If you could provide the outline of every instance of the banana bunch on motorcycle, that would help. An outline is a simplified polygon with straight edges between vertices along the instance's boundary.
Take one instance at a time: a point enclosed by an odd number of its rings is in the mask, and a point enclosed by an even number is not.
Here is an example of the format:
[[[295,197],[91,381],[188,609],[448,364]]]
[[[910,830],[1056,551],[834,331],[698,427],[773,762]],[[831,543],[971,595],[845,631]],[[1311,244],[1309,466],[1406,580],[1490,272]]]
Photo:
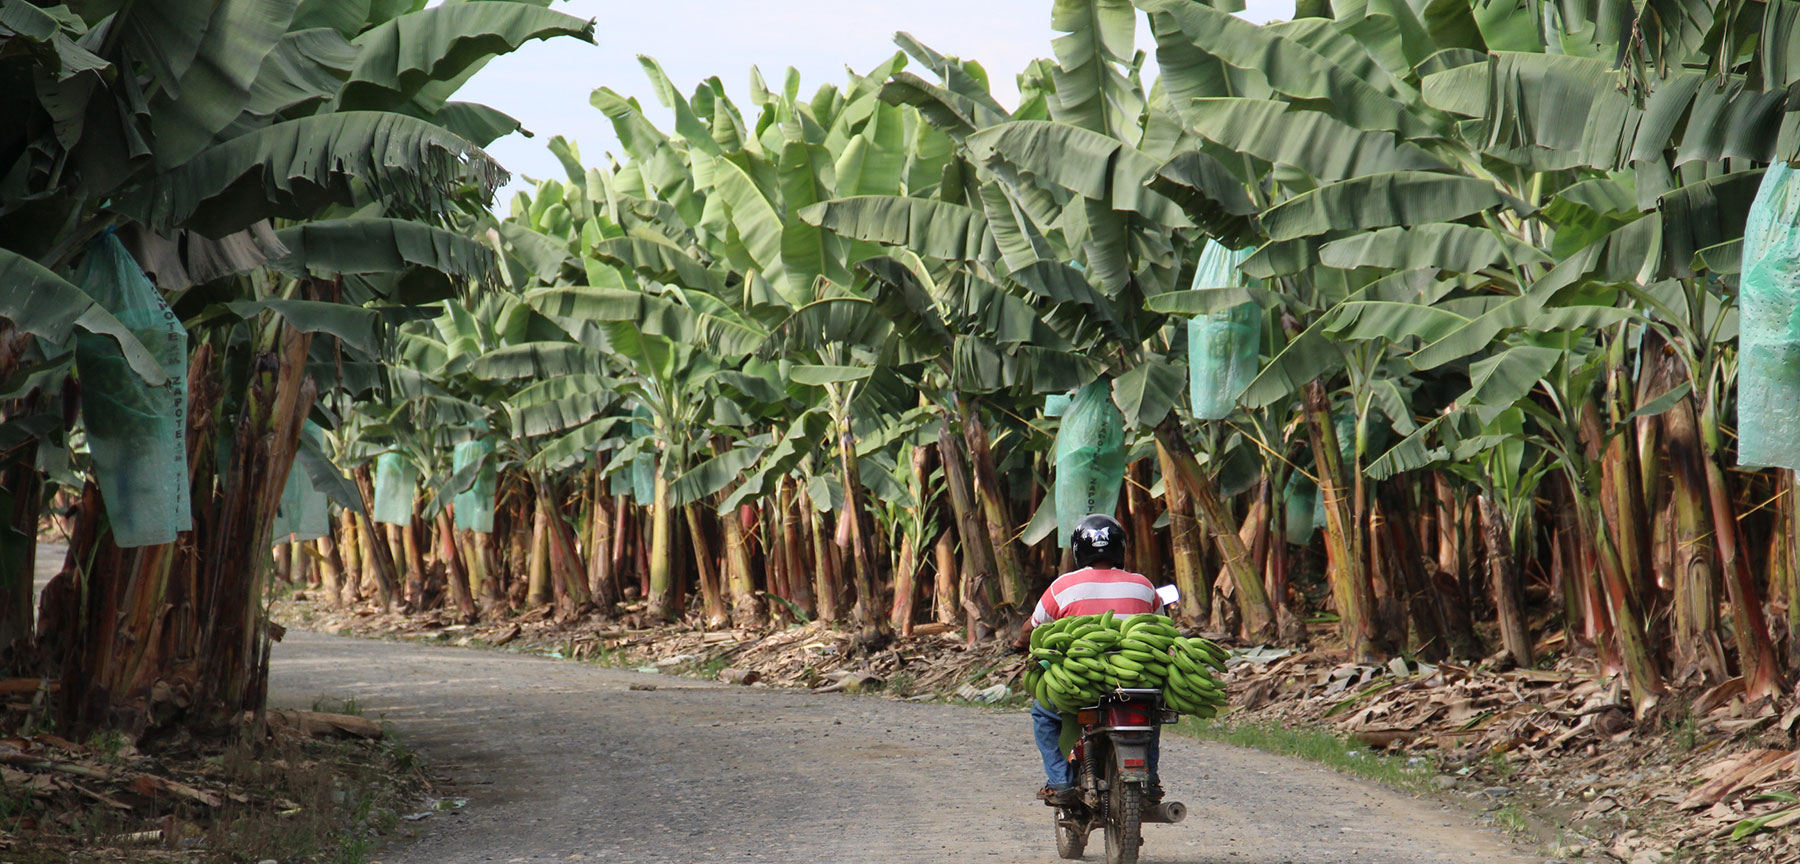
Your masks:
[[[1180,713],[1210,719],[1227,703],[1224,688],[1213,673],[1225,671],[1226,650],[1205,638],[1181,636],[1170,618],[1157,614],[1117,616],[1110,610],[1101,614],[1065,617],[1032,629],[1030,636],[1030,654],[1036,662],[1027,670],[1024,680],[1027,688],[1040,703],[1062,713],[1073,713],[1096,702],[1103,693],[1120,688],[1161,688],[1165,705]]]

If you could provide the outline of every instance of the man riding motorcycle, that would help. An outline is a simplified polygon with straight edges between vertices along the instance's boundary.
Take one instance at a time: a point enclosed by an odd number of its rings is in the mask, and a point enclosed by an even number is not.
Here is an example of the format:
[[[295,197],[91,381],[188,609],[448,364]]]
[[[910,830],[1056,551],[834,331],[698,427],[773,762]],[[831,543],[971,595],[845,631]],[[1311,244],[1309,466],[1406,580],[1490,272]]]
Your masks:
[[[1013,648],[1021,652],[1027,650],[1032,628],[1064,617],[1099,614],[1111,609],[1117,618],[1156,611],[1160,604],[1155,588],[1146,576],[1124,570],[1127,540],[1125,529],[1116,519],[1104,514],[1093,514],[1083,518],[1072,533],[1072,552],[1077,569],[1057,578],[1043,594],[1030,618],[1025,622]],[[1036,742],[1041,754],[1048,782],[1037,794],[1037,798],[1056,804],[1072,803],[1079,794],[1073,783],[1073,770],[1067,754],[1059,746],[1063,720],[1054,710],[1034,701],[1031,714]],[[1153,804],[1163,799],[1157,772],[1157,746],[1154,740],[1147,755],[1150,780],[1145,802]]]

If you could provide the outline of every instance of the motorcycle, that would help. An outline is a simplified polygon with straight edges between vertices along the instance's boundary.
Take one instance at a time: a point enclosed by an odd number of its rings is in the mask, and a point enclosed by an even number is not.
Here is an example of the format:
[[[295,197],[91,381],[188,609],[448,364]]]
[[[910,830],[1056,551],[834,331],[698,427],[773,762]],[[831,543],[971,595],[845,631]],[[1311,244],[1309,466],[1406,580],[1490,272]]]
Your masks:
[[[1103,829],[1106,864],[1136,864],[1142,841],[1141,826],[1145,823],[1175,824],[1186,818],[1185,804],[1170,801],[1148,804],[1145,799],[1150,780],[1149,760],[1159,741],[1158,726],[1176,723],[1180,715],[1164,706],[1161,688],[1122,688],[1103,695],[1097,704],[1079,710],[1075,717],[1081,729],[1071,756],[1078,799],[1068,803],[1047,802],[1054,810],[1055,837],[1060,858],[1081,859],[1091,831]],[[1175,586],[1165,586],[1157,591],[1165,609],[1179,601]]]
[[[1059,855],[1066,860],[1082,858],[1090,832],[1102,828],[1107,864],[1135,864],[1142,841],[1142,823],[1180,823],[1186,816],[1185,804],[1167,801],[1149,805],[1144,799],[1149,783],[1148,758],[1157,741],[1157,726],[1177,722],[1178,714],[1163,707],[1161,689],[1152,688],[1118,689],[1102,697],[1099,703],[1076,713],[1081,729],[1072,757],[1078,801],[1051,805],[1055,812],[1055,835]]]

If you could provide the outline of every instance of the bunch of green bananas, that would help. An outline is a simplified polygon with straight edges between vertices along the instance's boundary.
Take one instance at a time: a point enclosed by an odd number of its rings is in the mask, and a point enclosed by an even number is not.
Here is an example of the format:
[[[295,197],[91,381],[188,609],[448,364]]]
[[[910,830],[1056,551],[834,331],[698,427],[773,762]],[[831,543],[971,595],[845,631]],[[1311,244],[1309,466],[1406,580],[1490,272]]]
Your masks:
[[[1162,688],[1165,704],[1179,712],[1210,719],[1226,704],[1224,688],[1213,676],[1213,671],[1224,671],[1227,652],[1209,639],[1181,637],[1170,618],[1150,613],[1117,618],[1111,610],[1102,614],[1063,618],[1034,628],[1030,637],[1031,654],[1036,661],[1025,674],[1025,685],[1040,703],[1064,714],[1095,704],[1103,692],[1117,688]]]

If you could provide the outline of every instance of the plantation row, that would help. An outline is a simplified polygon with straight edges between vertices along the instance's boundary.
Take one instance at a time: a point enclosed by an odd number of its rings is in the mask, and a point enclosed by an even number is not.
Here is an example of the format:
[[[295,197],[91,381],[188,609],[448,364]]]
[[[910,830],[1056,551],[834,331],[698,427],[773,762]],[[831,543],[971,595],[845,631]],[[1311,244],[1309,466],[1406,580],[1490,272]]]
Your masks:
[[[415,18],[469,16],[509,39],[587,32],[522,3],[451,4],[342,28],[350,54],[314,27],[272,37],[318,67],[303,83],[323,95],[234,120],[195,108],[223,145],[168,132],[172,156],[143,164],[135,196],[43,169],[29,177],[79,204],[81,230],[22,249],[7,234],[0,265],[65,307],[10,305],[7,426],[24,434],[6,454],[15,525],[34,524],[53,488],[80,489],[67,583],[48,591],[38,648],[7,662],[60,673],[71,718],[134,725],[259,702],[267,548],[314,573],[329,596],[498,617],[555,604],[561,616],[622,614],[749,627],[819,617],[852,625],[869,648],[923,620],[959,624],[976,640],[1016,624],[1064,562],[1058,543],[1085,512],[1117,512],[1133,534],[1133,568],[1183,589],[1182,618],[1253,640],[1303,640],[1306,621],[1332,622],[1352,657],[1592,654],[1645,711],[1670,687],[1742,676],[1753,699],[1779,690],[1800,644],[1792,474],[1800,448],[1785,427],[1800,392],[1789,352],[1797,115],[1788,109],[1795,4],[1301,3],[1295,21],[1258,26],[1194,0],[1057,0],[1052,56],[1018,73],[1018,106],[994,99],[987,69],[899,35],[896,55],[809,94],[792,71],[775,87],[754,70],[741,104],[716,77],[688,90],[642,60],[671,130],[612,88],[593,91],[624,152],[590,164],[571,141],[550,142],[568,176],[540,182],[497,219],[479,206],[496,177],[476,143],[516,127],[493,110],[444,101],[462,69],[446,62],[393,72],[382,39],[436,38],[448,58],[463,44]],[[141,268],[154,277],[165,342],[102,289]],[[397,133],[343,154],[323,125],[389,125]],[[106,394],[87,370],[101,355],[144,393]],[[118,437],[162,440],[164,459],[119,460]],[[62,148],[49,101],[35,104],[39,147]],[[156,420],[107,423],[101,398]],[[57,422],[56,393],[81,404],[81,424]],[[140,349],[184,337],[188,351],[163,359]],[[404,131],[411,151],[358,156]],[[1155,45],[1154,83],[1135,42],[1144,27]],[[333,159],[293,158],[280,137]]]

